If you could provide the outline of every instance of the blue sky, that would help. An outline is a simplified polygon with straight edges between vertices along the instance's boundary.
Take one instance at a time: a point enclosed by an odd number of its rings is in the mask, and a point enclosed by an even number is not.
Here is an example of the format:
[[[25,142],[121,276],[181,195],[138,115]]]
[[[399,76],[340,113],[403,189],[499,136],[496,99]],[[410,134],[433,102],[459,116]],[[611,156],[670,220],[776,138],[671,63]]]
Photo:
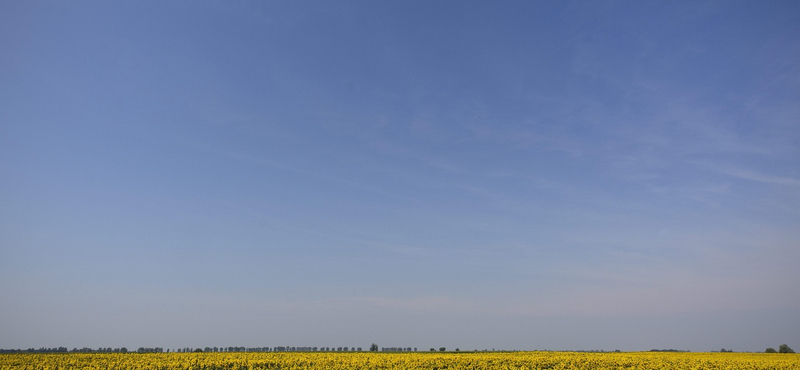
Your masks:
[[[792,1],[658,2],[179,2],[10,2],[0,4],[0,335],[0,348],[53,347],[370,346],[474,348],[648,350],[652,348],[761,350],[784,343],[800,347],[800,136],[800,3]]]

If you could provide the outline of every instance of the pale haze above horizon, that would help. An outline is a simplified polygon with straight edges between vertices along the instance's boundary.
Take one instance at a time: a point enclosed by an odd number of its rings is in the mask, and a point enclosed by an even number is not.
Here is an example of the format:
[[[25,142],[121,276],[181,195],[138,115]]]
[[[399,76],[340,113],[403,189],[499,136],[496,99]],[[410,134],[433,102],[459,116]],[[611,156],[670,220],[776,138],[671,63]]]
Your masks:
[[[781,344],[800,345],[800,1],[2,1],[0,13],[0,348],[304,346],[392,347],[543,350],[648,350],[652,349],[761,351]]]

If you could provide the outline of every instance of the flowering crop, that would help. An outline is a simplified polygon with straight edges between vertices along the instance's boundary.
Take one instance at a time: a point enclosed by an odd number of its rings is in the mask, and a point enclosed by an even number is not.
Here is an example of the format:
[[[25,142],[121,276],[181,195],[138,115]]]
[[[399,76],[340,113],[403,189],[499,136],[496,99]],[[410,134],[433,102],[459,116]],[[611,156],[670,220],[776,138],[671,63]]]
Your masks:
[[[791,354],[703,353],[654,353],[650,352],[618,353],[532,352],[478,352],[444,353],[296,353],[171,353],[35,354],[0,354],[0,370],[166,370],[170,369],[193,370],[244,370],[267,369],[295,370],[310,369],[340,370],[409,369],[438,370],[487,370],[491,369],[516,370],[610,370],[615,369],[638,370],[661,369],[768,370],[800,370],[800,355]]]

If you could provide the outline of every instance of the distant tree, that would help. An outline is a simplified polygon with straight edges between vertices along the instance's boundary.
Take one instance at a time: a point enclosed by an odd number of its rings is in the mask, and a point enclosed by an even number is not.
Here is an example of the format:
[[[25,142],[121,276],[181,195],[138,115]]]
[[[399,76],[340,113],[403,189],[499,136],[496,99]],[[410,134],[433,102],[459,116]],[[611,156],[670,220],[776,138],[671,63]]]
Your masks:
[[[439,350],[441,352],[443,352],[447,349],[444,347],[440,347]]]
[[[372,343],[369,350],[373,352],[374,352],[378,351],[378,347],[379,348],[377,344],[376,343]]]
[[[778,352],[781,353],[795,353],[795,351],[791,349],[788,345],[784,344],[783,344],[779,346]]]
[[[765,353],[777,353],[777,352],[774,348],[770,347],[768,347],[765,351]]]
[[[456,348],[455,351],[458,352],[461,350],[458,348]]]
[[[430,348],[430,351],[433,352],[435,351],[435,348]]]

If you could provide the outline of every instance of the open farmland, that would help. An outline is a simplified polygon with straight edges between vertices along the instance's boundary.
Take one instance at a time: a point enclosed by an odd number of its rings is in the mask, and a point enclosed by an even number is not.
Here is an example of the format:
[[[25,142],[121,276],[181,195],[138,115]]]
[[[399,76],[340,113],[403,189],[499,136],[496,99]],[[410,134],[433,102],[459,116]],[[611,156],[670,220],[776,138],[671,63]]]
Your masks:
[[[373,369],[452,369],[456,370],[465,369],[566,369],[584,370],[619,369],[660,369],[791,370],[800,369],[800,355],[792,354],[728,353],[654,353],[650,352],[620,353],[532,352],[505,352],[475,353],[457,353],[199,353],[121,354],[8,354],[0,355],[0,370],[106,369],[155,370],[178,369],[230,370],[261,369],[317,369],[340,370]]]

